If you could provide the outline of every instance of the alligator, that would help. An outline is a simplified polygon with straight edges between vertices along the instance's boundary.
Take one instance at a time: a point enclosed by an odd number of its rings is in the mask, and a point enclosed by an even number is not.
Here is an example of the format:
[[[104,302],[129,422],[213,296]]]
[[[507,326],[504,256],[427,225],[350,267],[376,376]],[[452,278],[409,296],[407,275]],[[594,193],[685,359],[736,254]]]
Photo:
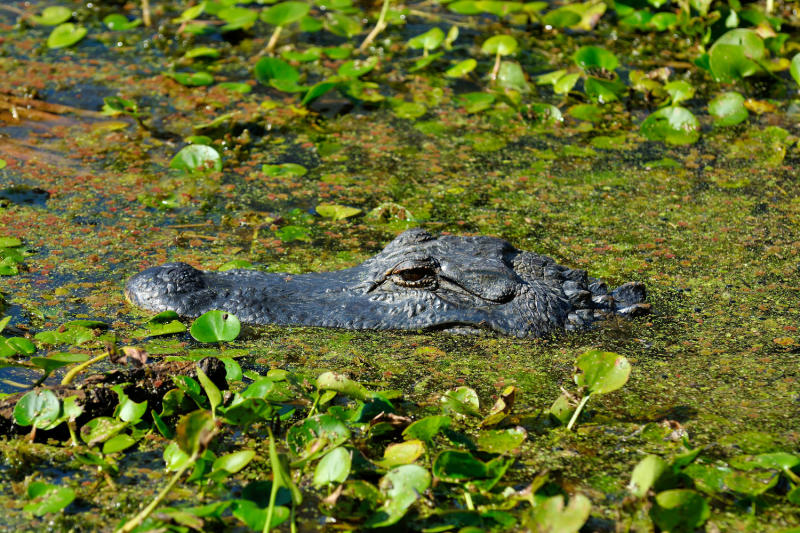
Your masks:
[[[602,280],[588,276],[587,271],[559,265],[550,257],[517,249],[507,241],[494,237],[435,236],[419,227],[402,232],[378,254],[357,266],[340,271],[302,274],[268,273],[252,270],[200,271],[184,263],[170,263],[146,269],[131,277],[126,284],[125,295],[132,304],[154,312],[172,310],[184,317],[196,317],[210,310],[220,310],[234,315],[243,323],[312,326],[352,329],[444,330],[467,333],[489,330],[519,337],[537,337],[561,330],[574,331],[588,329],[612,317],[635,317],[650,313],[644,284],[630,281],[611,291]]]

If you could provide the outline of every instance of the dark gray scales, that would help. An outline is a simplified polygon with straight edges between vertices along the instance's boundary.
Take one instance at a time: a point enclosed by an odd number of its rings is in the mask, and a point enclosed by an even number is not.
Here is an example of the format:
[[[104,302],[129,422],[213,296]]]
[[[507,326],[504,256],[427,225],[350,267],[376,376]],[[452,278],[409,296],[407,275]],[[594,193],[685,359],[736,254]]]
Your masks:
[[[500,238],[442,236],[438,238],[417,227],[402,233],[380,253],[356,267],[335,272],[295,275],[236,269],[223,272],[201,271],[183,263],[171,263],[145,270],[133,276],[126,284],[125,295],[132,304],[156,312],[172,310],[185,317],[196,317],[210,310],[218,309],[234,314],[244,323],[317,326],[351,329],[447,329],[458,331],[486,329],[520,337],[539,336],[558,330],[580,331],[614,315],[633,317],[649,313],[644,284],[632,281],[610,291],[603,282],[589,276],[586,271],[558,265],[552,258],[517,249]]]

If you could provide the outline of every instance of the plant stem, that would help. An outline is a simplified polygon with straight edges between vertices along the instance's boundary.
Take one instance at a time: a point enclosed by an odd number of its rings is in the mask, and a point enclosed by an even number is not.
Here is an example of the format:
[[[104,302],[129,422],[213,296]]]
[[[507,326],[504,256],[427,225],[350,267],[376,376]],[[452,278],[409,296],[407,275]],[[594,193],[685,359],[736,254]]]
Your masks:
[[[588,401],[592,394],[588,394],[582,398],[573,415],[567,427],[568,430],[572,430],[572,428],[577,419],[585,405]]]
[[[275,504],[278,491],[278,473],[273,470],[273,477],[267,516],[263,531],[263,533],[270,533],[271,523],[274,511]],[[267,426],[270,442],[274,442],[274,435],[270,426]],[[294,507],[294,500],[293,505]]]
[[[767,15],[771,15],[774,9],[774,0],[766,0],[766,13]]]
[[[135,517],[127,522],[116,533],[130,533],[138,527],[158,506],[177,483],[189,467],[194,465],[201,452],[197,450],[175,474],[165,487],[159,493],[151,503]]]
[[[465,489],[464,494],[468,510],[473,511],[475,510],[474,504],[470,493],[468,489]]]
[[[292,503],[291,511],[290,524],[290,533],[297,533],[297,530],[295,516],[296,506],[293,498]]]
[[[150,27],[152,22],[151,21],[151,16],[150,9],[149,0],[142,0],[142,14],[143,22],[146,27]]]
[[[110,352],[107,351],[102,354],[73,368],[66,374],[62,380],[61,385],[69,385],[78,374],[93,364],[100,361],[110,356]]]
[[[283,28],[282,26],[277,26],[270,39],[265,49],[265,53],[272,53],[276,45]]]
[[[496,79],[499,72],[500,65],[501,61],[501,55],[499,50],[498,50],[494,67],[491,74],[491,79],[493,83]]]
[[[387,25],[385,21],[389,6],[391,0],[383,0],[383,5],[376,25],[370,33],[362,43],[358,50],[359,53],[363,53],[369,46],[377,36]]]

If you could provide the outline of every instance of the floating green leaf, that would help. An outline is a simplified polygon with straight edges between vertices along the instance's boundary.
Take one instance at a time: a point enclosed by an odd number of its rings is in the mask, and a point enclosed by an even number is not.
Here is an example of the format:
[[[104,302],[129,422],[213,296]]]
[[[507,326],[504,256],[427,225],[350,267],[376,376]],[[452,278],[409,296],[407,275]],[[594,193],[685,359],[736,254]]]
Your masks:
[[[356,78],[364,75],[370,72],[377,66],[379,58],[377,56],[373,56],[363,61],[359,60],[349,61],[340,66],[337,73],[341,76]]]
[[[455,413],[477,417],[481,417],[479,410],[479,401],[477,393],[473,389],[463,386],[452,390],[448,391],[442,396],[441,400],[445,405],[447,409]]]
[[[35,501],[24,506],[22,510],[39,517],[52,513],[56,513],[67,507],[76,497],[75,492],[68,487],[60,487],[40,482],[31,482],[27,488],[27,494],[28,498]]]
[[[214,76],[207,72],[196,72],[192,73],[180,72],[164,74],[173,79],[182,85],[194,87],[195,86],[202,86],[214,84]]]
[[[710,101],[708,109],[710,114],[715,117],[715,125],[720,126],[729,126],[738,124],[747,120],[749,114],[744,105],[745,100],[743,96],[736,92],[728,92],[720,95]]]
[[[533,530],[543,533],[576,533],[581,529],[588,519],[591,511],[591,501],[581,494],[577,494],[570,499],[568,506],[564,506],[564,495],[553,496],[538,504],[532,510],[530,517],[534,526]]]
[[[110,14],[103,19],[103,23],[112,31],[123,31],[135,28],[142,24],[142,20],[138,18],[130,21],[124,15],[118,14]]]
[[[652,487],[653,488],[662,477],[668,476],[671,472],[670,466],[660,457],[653,455],[649,455],[637,464],[632,473],[629,488],[632,494],[638,498],[644,498]]]
[[[700,124],[696,117],[688,110],[679,106],[674,106],[660,109],[651,114],[641,125],[641,131],[644,136],[651,140],[664,142],[677,145],[692,144],[700,138]]]
[[[268,57],[263,57],[255,64],[254,71],[256,79],[263,84],[269,85],[271,80],[280,80],[290,82],[297,82],[301,76],[296,69],[280,59]]]
[[[453,78],[459,78],[464,76],[475,69],[477,65],[477,61],[471,58],[460,62],[449,69],[444,73],[445,76]]]
[[[425,444],[420,440],[415,439],[400,443],[395,443],[388,445],[383,454],[383,459],[372,461],[381,468],[390,469],[401,465],[410,464],[417,460],[425,452]]]
[[[495,55],[504,56],[509,55],[514,53],[518,47],[518,43],[515,38],[507,35],[497,35],[492,37],[491,37],[484,42],[481,49],[484,53]]]
[[[653,521],[661,530],[670,532],[693,531],[704,524],[710,515],[710,510],[706,499],[696,491],[681,489],[664,491],[658,494],[655,499],[655,504],[650,511],[650,515]]]
[[[79,27],[72,23],[63,23],[54,28],[47,39],[47,46],[51,49],[57,49],[69,47],[75,45],[85,37],[87,33],[87,29],[83,27]]]
[[[364,213],[361,209],[338,205],[318,205],[315,209],[318,214],[326,218],[330,218],[335,221],[338,220],[342,220]]]
[[[418,439],[429,443],[440,431],[450,426],[452,422],[452,418],[448,416],[440,415],[426,417],[416,421],[408,426],[403,432],[403,437],[407,439]]]
[[[170,163],[170,168],[179,170],[183,170],[189,173],[200,173],[210,171],[221,171],[222,167],[222,163],[220,155],[214,148],[204,145],[191,145],[183,148],[175,155]]]
[[[573,57],[575,64],[583,69],[597,68],[601,68],[607,71],[612,71],[616,69],[619,63],[615,55],[607,50],[596,46],[583,46],[576,51]]]
[[[326,454],[319,462],[315,470],[313,478],[313,482],[317,487],[343,483],[347,478],[350,472],[351,466],[351,455],[349,451],[342,447],[337,447]]]
[[[239,335],[241,327],[239,320],[235,315],[219,310],[213,310],[205,313],[196,319],[192,324],[190,330],[191,336],[200,342],[210,343],[215,342],[229,342],[235,339]]]
[[[261,14],[261,20],[266,23],[276,26],[283,26],[298,21],[308,14],[311,6],[308,3],[295,1],[285,1],[272,6]]]
[[[409,40],[407,43],[410,48],[417,50],[424,49],[425,51],[434,50],[440,46],[445,41],[445,34],[440,28],[434,27],[428,31]]]
[[[50,425],[59,416],[60,408],[60,402],[54,393],[46,389],[28,392],[15,404],[13,415],[14,419],[19,426],[33,426],[38,428]]]
[[[680,80],[676,80],[665,85],[664,88],[670,95],[671,99],[671,103],[673,106],[690,99],[695,95],[695,88],[685,81]]]
[[[37,24],[49,26],[56,26],[64,23],[71,18],[73,13],[71,9],[63,6],[48,6],[42,10],[41,16],[32,16],[31,19]]]
[[[431,482],[431,475],[426,469],[416,465],[403,465],[392,470],[382,478],[379,486],[384,498],[384,503],[367,521],[365,526],[370,528],[385,527],[396,523],[401,520],[408,510],[428,488]]]

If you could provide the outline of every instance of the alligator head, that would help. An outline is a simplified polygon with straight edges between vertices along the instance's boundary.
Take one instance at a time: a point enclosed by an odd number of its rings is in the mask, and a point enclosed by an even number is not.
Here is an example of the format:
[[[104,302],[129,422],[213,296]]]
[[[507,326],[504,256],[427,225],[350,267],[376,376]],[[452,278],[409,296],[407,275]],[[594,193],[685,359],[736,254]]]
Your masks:
[[[183,316],[194,317],[215,309],[232,313],[244,323],[319,326],[352,329],[448,329],[465,331],[487,329],[519,337],[538,336],[560,329],[580,330],[612,315],[636,316],[648,313],[651,305],[642,303],[646,295],[644,286],[638,282],[627,283],[610,292],[602,281],[588,276],[585,270],[568,268],[543,255],[521,251],[500,238],[442,236],[438,238],[417,227],[401,234],[377,255],[355,267],[335,272],[295,275],[236,269],[220,272],[198,270],[184,263],[171,263],[145,270],[133,276],[126,284],[126,298],[135,305],[157,312],[172,310]]]

